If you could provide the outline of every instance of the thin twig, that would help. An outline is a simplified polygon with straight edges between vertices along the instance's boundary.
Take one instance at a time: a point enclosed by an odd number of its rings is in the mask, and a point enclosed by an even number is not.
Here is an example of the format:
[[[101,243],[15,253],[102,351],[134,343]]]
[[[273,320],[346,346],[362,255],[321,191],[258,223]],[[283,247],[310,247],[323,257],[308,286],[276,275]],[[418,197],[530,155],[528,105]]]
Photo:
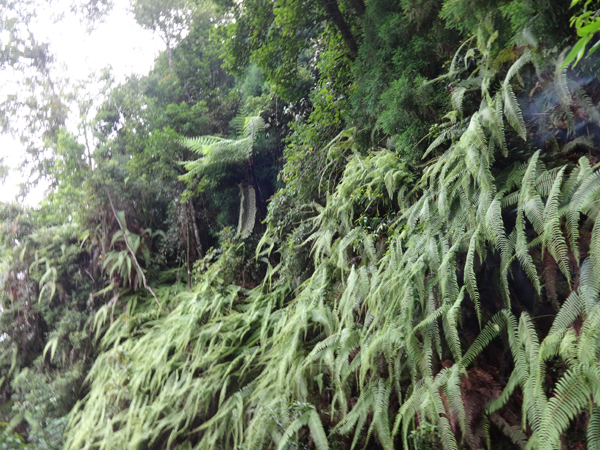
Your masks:
[[[157,297],[153,290],[148,286],[146,278],[144,273],[128,241],[127,234],[127,230],[124,228],[119,219],[113,204],[112,199],[107,188],[107,193],[112,210],[115,217],[120,228],[123,232],[124,237],[126,245],[129,251],[138,270],[141,275],[144,287],[152,294],[156,302],[159,307],[161,306]]]

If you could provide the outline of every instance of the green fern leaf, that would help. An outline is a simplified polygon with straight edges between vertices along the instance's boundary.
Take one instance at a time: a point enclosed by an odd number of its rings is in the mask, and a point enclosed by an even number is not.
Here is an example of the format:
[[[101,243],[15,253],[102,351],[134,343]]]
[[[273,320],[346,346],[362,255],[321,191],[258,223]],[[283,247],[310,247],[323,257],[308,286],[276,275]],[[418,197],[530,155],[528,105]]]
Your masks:
[[[547,199],[543,217],[544,227],[544,243],[548,248],[555,260],[556,260],[561,271],[565,276],[570,285],[570,271],[567,256],[567,245],[561,229],[561,218],[558,211],[560,190],[562,182],[563,175],[567,167],[563,167],[559,172],[554,182]]]
[[[519,105],[515,94],[510,86],[508,86],[502,90],[503,95],[504,113],[509,123],[522,139],[526,141],[526,126],[522,116],[521,109]]]
[[[317,450],[328,450],[329,448],[326,435],[320,418],[318,414],[315,410],[310,410],[308,417],[307,422],[312,438]]]
[[[587,432],[587,445],[589,450],[600,450],[600,407],[596,406],[592,410],[588,423]]]
[[[586,407],[589,400],[589,391],[585,380],[581,373],[577,370],[570,370],[560,379],[555,389],[554,396],[549,400],[544,412],[539,433],[540,439],[540,447],[555,449],[561,449],[560,437],[571,421],[578,413]]]

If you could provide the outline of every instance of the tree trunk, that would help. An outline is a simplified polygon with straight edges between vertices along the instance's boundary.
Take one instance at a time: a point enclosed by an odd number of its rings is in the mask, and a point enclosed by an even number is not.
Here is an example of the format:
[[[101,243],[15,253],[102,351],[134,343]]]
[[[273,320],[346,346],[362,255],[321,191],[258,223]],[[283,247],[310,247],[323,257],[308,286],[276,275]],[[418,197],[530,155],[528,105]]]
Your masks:
[[[187,275],[188,289],[191,289],[191,275],[190,256],[190,252],[189,231],[189,227],[186,227],[187,229],[186,239],[187,243]]]
[[[346,45],[350,52],[353,59],[357,56],[358,51],[358,47],[353,35],[339,8],[337,0],[321,0],[323,6],[330,20],[336,25]]]
[[[203,256],[202,246],[200,238],[199,230],[196,221],[196,212],[192,202],[190,200],[189,205],[189,220],[191,221],[196,247],[197,255],[198,253],[198,258],[202,258]]]
[[[173,72],[173,68],[172,51],[169,43],[167,40],[167,54],[170,71]]]

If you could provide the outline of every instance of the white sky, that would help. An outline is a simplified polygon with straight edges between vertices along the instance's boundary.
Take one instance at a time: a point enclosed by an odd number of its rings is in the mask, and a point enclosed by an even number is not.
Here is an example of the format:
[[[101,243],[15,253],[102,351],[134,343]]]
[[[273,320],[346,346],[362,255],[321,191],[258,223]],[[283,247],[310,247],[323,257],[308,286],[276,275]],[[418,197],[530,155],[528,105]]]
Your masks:
[[[118,83],[124,81],[128,75],[149,73],[160,50],[165,49],[162,41],[150,31],[141,28],[127,10],[128,0],[115,0],[115,7],[103,23],[98,25],[91,34],[87,34],[84,25],[80,24],[78,19],[67,13],[64,19],[55,24],[47,14],[40,14],[39,24],[34,28],[38,39],[50,42],[50,50],[55,55],[57,63],[64,63],[67,67],[69,78],[73,81],[85,79],[89,74],[98,72],[108,66],[112,66],[112,73]],[[5,183],[0,185],[0,201],[13,202],[18,192],[18,185],[24,181],[22,174],[16,169],[23,155],[23,149],[19,142],[11,138],[0,134],[0,156],[13,169]],[[26,204],[37,205],[43,197],[45,187],[41,186],[30,193],[25,200]],[[10,92],[0,86],[0,99],[4,99]],[[7,74],[0,73],[0,79],[6,80]],[[54,12],[61,2],[54,2]]]

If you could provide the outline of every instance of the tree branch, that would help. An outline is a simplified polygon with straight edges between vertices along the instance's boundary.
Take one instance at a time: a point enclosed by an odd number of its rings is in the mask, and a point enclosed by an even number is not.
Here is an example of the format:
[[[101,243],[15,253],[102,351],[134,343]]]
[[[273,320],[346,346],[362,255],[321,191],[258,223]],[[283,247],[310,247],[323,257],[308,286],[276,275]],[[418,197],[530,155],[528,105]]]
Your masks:
[[[350,51],[352,58],[356,57],[358,53],[358,47],[354,37],[338,6],[337,0],[320,0],[325,10],[327,15],[330,19],[337,27],[346,45]]]

